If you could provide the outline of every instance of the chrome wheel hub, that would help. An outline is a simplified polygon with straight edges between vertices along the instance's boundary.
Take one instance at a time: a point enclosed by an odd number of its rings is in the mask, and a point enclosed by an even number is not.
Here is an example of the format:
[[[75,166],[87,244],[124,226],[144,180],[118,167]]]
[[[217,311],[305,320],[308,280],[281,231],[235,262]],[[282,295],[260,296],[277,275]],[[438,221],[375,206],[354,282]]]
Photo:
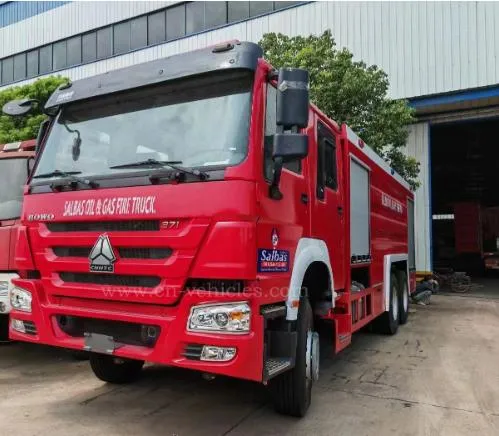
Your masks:
[[[398,299],[398,295],[395,289],[392,293],[392,315],[394,320],[398,320],[399,308]]]
[[[407,285],[405,284],[403,289],[403,293],[402,300],[404,312],[406,312],[408,311],[409,299],[409,295]]]
[[[319,335],[317,332],[309,331],[307,333],[306,365],[306,374],[307,380],[313,381],[317,381],[319,377],[319,365],[320,351],[319,344]]]

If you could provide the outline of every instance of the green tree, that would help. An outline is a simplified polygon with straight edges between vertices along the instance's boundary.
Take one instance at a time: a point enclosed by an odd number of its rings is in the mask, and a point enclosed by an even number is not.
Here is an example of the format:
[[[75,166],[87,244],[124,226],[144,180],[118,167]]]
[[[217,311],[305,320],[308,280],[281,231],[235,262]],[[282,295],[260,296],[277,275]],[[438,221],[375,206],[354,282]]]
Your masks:
[[[25,116],[15,117],[0,114],[0,144],[19,141],[36,138],[40,124],[45,118],[42,109],[49,97],[60,84],[68,82],[68,79],[60,76],[50,76],[50,77],[39,79],[30,84],[10,87],[4,90],[0,91],[0,109],[7,102],[15,99],[30,98],[36,99],[41,103],[35,109]]]
[[[339,123],[346,123],[361,136],[363,140],[379,154],[402,176],[416,189],[418,185],[419,164],[414,158],[406,156],[403,152],[408,134],[407,125],[414,122],[413,112],[405,100],[392,100],[387,97],[389,85],[387,74],[376,66],[368,66],[363,62],[354,62],[352,53],[346,49],[338,49],[329,29],[319,36],[291,37],[281,34],[271,33],[265,34],[259,44],[264,49],[264,57],[275,67],[297,67],[307,69],[310,75],[310,91],[311,99],[325,114]]]

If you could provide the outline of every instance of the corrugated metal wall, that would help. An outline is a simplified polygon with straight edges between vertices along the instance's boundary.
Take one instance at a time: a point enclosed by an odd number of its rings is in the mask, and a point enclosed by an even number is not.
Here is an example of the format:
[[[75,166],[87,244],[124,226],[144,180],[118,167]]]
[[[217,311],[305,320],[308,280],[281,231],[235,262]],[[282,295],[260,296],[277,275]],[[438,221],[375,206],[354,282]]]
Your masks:
[[[10,25],[28,18],[69,3],[65,1],[13,1],[11,2],[4,2],[0,3],[0,28]]]
[[[421,165],[420,181],[421,185],[418,189],[415,194],[416,262],[416,267],[418,271],[432,271],[431,246],[431,222],[430,218],[431,212],[430,206],[431,202],[431,186],[430,147],[429,141],[430,125],[427,123],[420,123],[410,126],[406,152],[410,156],[416,157]]]
[[[107,1],[97,2],[81,1],[83,2],[71,2],[65,5],[31,17],[7,27],[0,28],[0,58],[24,51],[77,34],[152,11],[178,2],[172,1],[123,1],[111,2]]]
[[[499,2],[316,2],[305,5],[159,46],[100,62],[96,65],[77,67],[63,73],[75,79],[133,63],[156,58],[199,47],[206,44],[236,38],[243,40],[258,41],[265,32],[274,31],[292,35],[318,33],[330,27],[339,45],[348,47],[358,59],[381,66],[389,75],[391,85],[390,94],[395,98],[419,96],[490,85],[499,83],[499,31],[494,28],[499,21]],[[0,58],[18,52],[156,9],[175,2],[147,2],[73,2],[7,27],[0,29]]]

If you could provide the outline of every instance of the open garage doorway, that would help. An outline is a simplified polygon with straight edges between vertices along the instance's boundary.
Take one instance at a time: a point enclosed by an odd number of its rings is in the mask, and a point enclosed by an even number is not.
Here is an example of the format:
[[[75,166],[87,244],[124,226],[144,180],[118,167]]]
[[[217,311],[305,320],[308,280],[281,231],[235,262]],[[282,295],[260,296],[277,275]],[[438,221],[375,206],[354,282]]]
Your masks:
[[[431,157],[432,238],[433,268],[436,272],[450,270],[464,272],[471,277],[472,282],[478,284],[481,293],[499,295],[499,117],[480,120],[433,124],[430,131]]]

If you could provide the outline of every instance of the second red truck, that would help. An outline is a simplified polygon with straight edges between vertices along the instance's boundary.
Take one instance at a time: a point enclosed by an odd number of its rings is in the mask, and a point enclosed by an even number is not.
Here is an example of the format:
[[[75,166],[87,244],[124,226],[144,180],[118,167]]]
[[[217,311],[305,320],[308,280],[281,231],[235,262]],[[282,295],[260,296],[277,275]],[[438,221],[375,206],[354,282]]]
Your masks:
[[[12,279],[19,277],[16,271],[14,258],[17,239],[17,231],[21,215],[23,195],[23,187],[28,176],[30,163],[35,157],[35,140],[17,142],[0,145],[0,175],[1,179],[0,190],[0,342],[7,342],[9,325],[8,319],[10,308],[9,290],[12,286]]]

